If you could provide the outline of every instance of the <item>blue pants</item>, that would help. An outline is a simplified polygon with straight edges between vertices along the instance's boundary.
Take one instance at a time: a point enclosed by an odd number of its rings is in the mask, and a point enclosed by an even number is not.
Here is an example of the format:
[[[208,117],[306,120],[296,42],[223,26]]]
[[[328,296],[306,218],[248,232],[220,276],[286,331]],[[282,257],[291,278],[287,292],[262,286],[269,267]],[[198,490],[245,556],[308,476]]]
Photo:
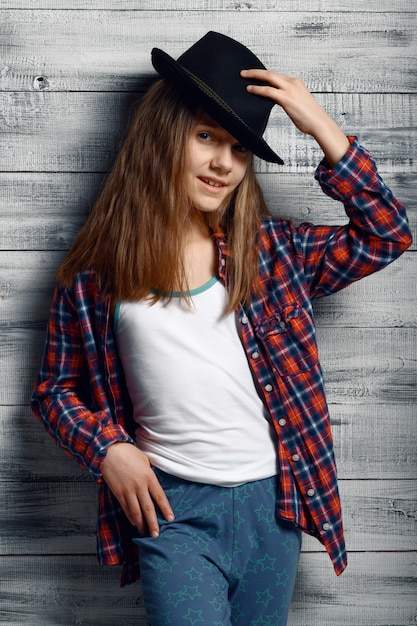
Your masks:
[[[195,483],[173,477],[159,470],[155,470],[176,516],[174,522],[168,523],[160,519],[160,536],[156,538],[145,537],[133,540],[139,544],[143,591],[149,626],[231,626],[285,626],[297,569],[302,535],[296,528],[277,521],[275,515],[277,481],[275,477],[228,488]]]

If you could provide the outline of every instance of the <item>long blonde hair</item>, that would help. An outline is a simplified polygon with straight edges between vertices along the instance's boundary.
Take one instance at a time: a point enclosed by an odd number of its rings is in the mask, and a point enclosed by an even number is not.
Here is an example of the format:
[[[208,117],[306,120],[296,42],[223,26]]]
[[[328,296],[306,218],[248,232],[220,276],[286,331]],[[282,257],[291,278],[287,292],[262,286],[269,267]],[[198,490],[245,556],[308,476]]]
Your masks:
[[[186,154],[185,146],[195,120],[195,111],[174,88],[163,80],[158,80],[147,92],[138,106],[116,160],[86,222],[78,234],[67,256],[57,272],[57,280],[63,286],[71,288],[75,274],[93,266],[104,297],[110,297],[113,302],[125,300],[139,300],[154,294],[154,303],[164,294],[178,290],[178,286],[186,284],[182,256],[184,237],[192,218],[193,209],[188,197],[185,182]],[[250,157],[245,176],[228,205],[206,216],[209,227],[226,237],[229,251],[226,268],[229,297],[228,311],[233,310],[238,302],[248,302],[257,284],[258,265],[257,256],[257,236],[260,216],[268,212]]]

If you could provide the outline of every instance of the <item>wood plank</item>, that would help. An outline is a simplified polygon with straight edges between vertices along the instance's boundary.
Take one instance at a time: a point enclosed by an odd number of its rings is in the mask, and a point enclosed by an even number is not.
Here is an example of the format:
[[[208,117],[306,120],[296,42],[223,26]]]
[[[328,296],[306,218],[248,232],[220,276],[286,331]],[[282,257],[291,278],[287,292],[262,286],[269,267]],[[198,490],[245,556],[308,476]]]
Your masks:
[[[2,226],[0,230],[0,250],[68,250],[76,234],[84,222],[98,192],[104,177],[104,174],[42,173],[18,173],[0,173],[0,186],[2,190],[0,197],[0,211]]]
[[[417,397],[417,334],[415,329],[342,329],[318,328],[318,342],[324,374],[327,397],[330,404],[337,403],[343,404],[356,402],[378,404],[415,404]]]
[[[96,486],[91,482],[63,482],[21,483],[17,482],[3,482],[0,495],[0,554],[88,554],[95,552]],[[351,551],[398,551],[417,550],[417,480],[341,481],[340,484],[347,544]],[[323,547],[316,539],[306,536],[303,540],[303,550],[308,551],[323,551]]]
[[[378,327],[382,328],[416,326],[417,318],[417,286],[415,278],[417,267],[417,260],[414,253],[408,253],[383,270],[361,280],[332,296],[323,298],[314,302],[314,308],[317,326],[322,327]]]
[[[74,173],[52,173],[0,172],[0,184],[2,191],[0,198],[0,209],[3,227],[0,231],[0,250],[22,249],[49,250],[67,249],[84,221],[106,174]],[[262,174],[262,184],[269,196],[274,198],[276,191],[272,175]],[[311,186],[311,175],[299,177],[300,183],[305,182]],[[279,178],[281,183],[283,178],[293,180],[293,175],[285,174]],[[411,178],[406,186],[411,189]],[[294,186],[294,192],[297,193],[299,186]]]
[[[318,328],[318,341],[325,378],[328,399],[330,403],[351,404],[396,404],[405,405],[416,402],[417,396],[416,374],[417,352],[417,328],[362,329],[354,328]],[[11,405],[20,405],[25,404],[30,395],[34,379],[39,367],[44,341],[44,330],[12,329],[0,329],[0,369],[3,373],[3,383],[0,389],[0,404]]]
[[[394,553],[384,554],[363,553],[349,555],[349,567],[338,579],[328,568],[327,555],[319,554],[301,555],[299,574],[293,599],[289,626],[402,626],[413,623],[416,617],[416,578],[417,568],[415,554]]]
[[[1,587],[2,602],[0,608],[0,622],[13,626],[55,626],[59,624],[67,626],[113,626],[117,624],[140,626],[146,626],[146,622],[140,585],[138,584],[121,589],[119,585],[120,575],[120,567],[100,568],[94,556],[80,556],[68,557],[43,555],[31,557],[0,557],[0,563],[2,568]]]
[[[0,252],[0,322],[1,326],[45,329],[53,294],[55,281],[54,273],[63,257],[64,252],[11,252]]]
[[[64,482],[20,483],[16,481],[1,484],[0,500],[2,511],[0,515],[0,526],[2,538],[0,540],[0,553],[4,555],[13,554],[95,554],[96,546],[95,528],[96,520],[96,485],[91,482],[78,483]]]
[[[36,93],[10,92],[0,94],[0,110],[4,110],[4,128],[0,140],[0,169],[9,172],[17,171],[54,172],[107,172],[113,161],[131,109],[139,94],[117,93],[68,93],[42,92]],[[318,94],[318,99],[327,111],[338,121],[347,134],[358,134],[361,140],[376,157],[382,171],[404,175],[414,173],[415,145],[417,141],[417,94],[345,94]],[[259,161],[258,171],[289,172],[311,171],[321,161],[322,153],[314,140],[299,133],[282,111],[275,108],[272,112],[265,138],[281,155],[285,162],[284,167]]]
[[[342,205],[325,195],[313,177],[314,167],[319,163],[316,161],[309,171],[296,173],[280,172],[258,173],[258,178],[262,187],[268,206],[273,213],[281,217],[290,219],[296,224],[307,221],[319,224],[346,224],[346,215]],[[394,195],[406,206],[411,229],[417,234],[417,192],[415,184],[415,173],[403,174],[391,171],[390,165],[380,159],[381,154],[373,143],[376,138],[369,136],[367,142],[360,136],[360,142],[370,150],[377,163],[378,169],[387,186],[391,188]],[[13,176],[13,174],[6,174],[3,176]],[[23,207],[25,201],[22,197]]]
[[[401,258],[380,272],[361,280],[331,297],[320,299],[314,303],[317,327],[362,327],[417,327],[417,284],[415,277],[417,270],[417,260],[413,253],[406,252]],[[50,252],[0,251],[0,325],[4,327],[21,328],[45,328],[51,301],[54,282],[54,272],[63,258],[65,252]]]
[[[0,388],[0,405],[26,405],[30,397],[41,360],[45,338],[45,330],[38,331],[22,329],[17,331],[0,331],[0,370],[2,374],[2,384]]]
[[[140,584],[121,589],[118,585],[119,568],[99,568],[93,556],[62,557],[58,556],[22,557],[15,558],[0,557],[2,597],[0,620],[11,626],[55,626],[61,624],[68,626],[113,626],[117,623],[126,626],[146,626]],[[327,554],[302,554],[289,622],[289,626],[392,626],[412,625],[416,615],[416,602],[417,565],[414,554],[363,553],[350,555],[350,566],[340,578],[334,576]]]
[[[407,405],[391,403],[383,404],[343,404],[330,403],[330,411],[336,456],[339,476],[344,479],[384,479],[417,478],[417,426],[415,401]]]
[[[351,480],[374,479],[417,479],[417,425],[415,405],[379,404],[332,404],[330,408],[339,478]],[[42,429],[27,406],[0,406],[0,438],[3,443],[0,449],[0,482],[77,481],[89,481],[89,475],[79,467],[77,463],[62,452]]]
[[[2,227],[0,231],[0,250],[67,250],[84,221],[98,193],[105,174],[82,173],[0,173],[0,211]],[[346,216],[342,206],[324,195],[313,177],[313,167],[306,173],[260,173],[259,178],[269,206],[274,213],[297,223],[308,221],[319,224],[341,224],[346,222]],[[410,224],[414,237],[413,250],[417,249],[417,195],[414,172],[404,174],[385,171],[384,165],[389,168],[389,163],[381,163],[380,170],[387,184],[408,209]]]
[[[9,482],[53,481],[60,482],[69,482],[76,481],[85,482],[90,480],[88,472],[82,470],[76,462],[65,454],[46,433],[37,421],[28,406],[0,406],[0,437],[3,443],[0,449],[0,483]],[[396,456],[392,463],[387,464],[394,467],[398,466],[398,460]],[[403,423],[408,424],[407,417]]]
[[[151,72],[150,51],[156,45],[176,57],[210,29],[226,33],[242,41],[261,57],[266,66],[304,77],[313,91],[374,92],[416,92],[414,23],[408,13],[375,12],[313,13],[299,10],[288,12],[279,11],[204,10],[144,11],[10,10],[2,12],[2,37],[5,48],[2,64],[2,89],[12,91],[39,88],[63,91],[128,90],[137,89],[138,75]],[[42,84],[33,80],[40,75],[44,78]],[[236,3],[235,7],[244,7],[246,3]],[[362,52],[366,41],[366,55]]]
[[[417,550],[417,474],[415,480],[405,481],[384,480],[370,481],[365,480],[349,481],[340,480],[339,484],[343,513],[347,547],[349,551],[398,551]],[[303,548],[306,552],[321,549],[321,545],[314,538],[306,536],[303,540]]]
[[[73,0],[70,8],[89,10],[108,10],[112,11],[123,10],[176,12],[177,11],[199,11],[203,10],[214,11],[271,12],[269,11],[286,12],[305,11],[323,14],[330,12],[334,13],[359,11],[363,12],[364,8],[363,0],[338,0],[338,2],[327,5],[320,0],[252,0],[248,2],[236,2],[236,0],[201,0],[197,2],[193,0],[171,0],[167,6],[166,0],[143,0],[139,3],[135,0],[113,0],[109,6],[109,0]],[[380,13],[415,12],[415,5],[414,0],[368,0],[366,4],[366,12]],[[68,0],[36,0],[36,9],[64,10],[69,8]],[[33,9],[33,0],[2,0],[2,9]]]

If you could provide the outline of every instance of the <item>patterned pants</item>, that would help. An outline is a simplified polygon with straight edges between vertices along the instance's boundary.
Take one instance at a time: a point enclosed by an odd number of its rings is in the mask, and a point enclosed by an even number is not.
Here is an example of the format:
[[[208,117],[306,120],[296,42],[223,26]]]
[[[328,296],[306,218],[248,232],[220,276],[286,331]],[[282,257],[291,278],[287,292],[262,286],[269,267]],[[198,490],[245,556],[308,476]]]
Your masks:
[[[297,570],[301,541],[301,531],[278,522],[274,516],[277,482],[276,477],[247,483],[238,487],[228,488],[190,482],[170,476],[159,470],[155,471],[167,495],[176,517],[174,522],[168,523],[160,519],[160,537],[134,539],[140,547],[142,583],[149,626],[237,626],[285,626]]]

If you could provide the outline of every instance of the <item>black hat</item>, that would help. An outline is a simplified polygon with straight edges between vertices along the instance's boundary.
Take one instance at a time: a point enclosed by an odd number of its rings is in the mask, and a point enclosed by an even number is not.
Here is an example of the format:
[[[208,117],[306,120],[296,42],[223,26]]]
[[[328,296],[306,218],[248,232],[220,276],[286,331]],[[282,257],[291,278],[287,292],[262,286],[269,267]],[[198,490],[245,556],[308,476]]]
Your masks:
[[[251,94],[246,90],[248,84],[267,84],[242,78],[239,73],[243,69],[265,69],[264,65],[248,48],[236,41],[222,34],[210,31],[179,57],[177,61],[158,48],[152,49],[152,63],[156,71],[165,79],[180,90],[183,95],[206,112],[249,150],[259,157],[267,161],[283,164],[282,160],[267,144],[262,138],[271,110],[275,103],[271,99]]]

